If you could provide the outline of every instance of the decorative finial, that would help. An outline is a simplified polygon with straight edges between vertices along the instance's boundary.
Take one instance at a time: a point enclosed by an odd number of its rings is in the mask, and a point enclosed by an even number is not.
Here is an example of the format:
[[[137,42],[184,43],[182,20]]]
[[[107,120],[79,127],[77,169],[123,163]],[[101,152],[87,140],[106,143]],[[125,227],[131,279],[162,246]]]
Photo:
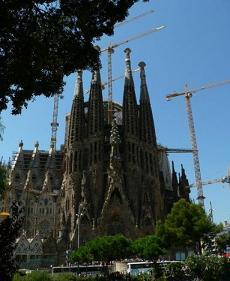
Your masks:
[[[146,84],[145,68],[146,65],[145,62],[141,61],[138,65],[140,68],[140,76],[142,83]]]
[[[19,147],[22,148],[23,146],[23,141],[21,140],[19,144]]]
[[[39,143],[38,140],[35,144],[35,148],[38,148],[39,147]]]
[[[93,76],[92,83],[96,84],[97,83],[101,84],[100,72],[99,69],[95,69],[93,72]]]
[[[124,51],[126,55],[125,59],[126,67],[126,71],[125,75],[127,78],[131,78],[132,76],[131,64],[130,57],[131,50],[130,48],[126,48]]]
[[[77,76],[75,85],[75,89],[74,93],[75,91],[75,96],[78,96],[83,95],[82,80],[82,70],[78,70],[77,72]]]

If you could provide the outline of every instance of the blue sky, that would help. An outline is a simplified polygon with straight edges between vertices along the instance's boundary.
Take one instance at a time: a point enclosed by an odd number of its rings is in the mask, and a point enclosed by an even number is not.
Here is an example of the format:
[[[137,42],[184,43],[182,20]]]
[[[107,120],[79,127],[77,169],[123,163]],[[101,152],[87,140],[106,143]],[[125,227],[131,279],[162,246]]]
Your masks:
[[[230,38],[229,33],[230,19],[229,15],[230,7],[230,0],[170,0],[154,0],[147,3],[137,3],[130,11],[131,18],[153,8],[155,12],[138,20],[123,25],[116,29],[113,37],[103,37],[97,44],[104,48],[111,42],[116,43],[157,26],[166,25],[166,29],[132,42],[115,50],[113,57],[113,77],[124,74],[124,50],[127,46],[132,49],[131,57],[132,67],[136,68],[140,61],[146,61],[146,73],[155,121],[158,143],[171,148],[191,148],[184,98],[180,97],[169,102],[165,101],[165,96],[174,91],[182,91],[186,82],[191,89],[205,84],[230,79],[229,67],[230,61]],[[194,116],[201,167],[202,180],[218,178],[225,176],[230,165],[230,131],[227,125],[230,119],[230,84],[198,93],[191,99]],[[17,151],[19,141],[23,140],[25,149],[33,149],[34,143],[39,140],[40,149],[49,149],[51,130],[50,124],[52,117],[53,99],[38,98],[19,116],[10,116],[10,110],[2,113],[2,117],[5,127],[4,138],[0,145],[0,153],[6,161],[11,155],[13,151]],[[229,205],[230,193],[230,187],[226,184],[204,185],[206,211],[211,200],[214,211],[214,220],[218,222],[230,219],[230,209]],[[74,88],[75,76],[74,74],[66,78],[66,86],[63,94],[64,98],[59,102],[59,112],[58,147],[63,143],[65,115],[70,111]],[[194,174],[193,163],[191,154],[174,154],[168,156],[173,160],[178,171],[182,162],[186,170],[190,183],[194,183]],[[113,95],[115,101],[121,102],[123,91],[123,79],[113,83]],[[107,81],[107,64],[106,57],[104,53],[101,58],[103,67],[102,72],[102,80]],[[87,72],[84,75],[84,88],[89,89],[91,74]],[[137,72],[134,76],[138,100],[140,83],[139,75]],[[192,198],[196,198],[196,190],[191,193]],[[104,97],[107,98],[107,90],[104,90]]]

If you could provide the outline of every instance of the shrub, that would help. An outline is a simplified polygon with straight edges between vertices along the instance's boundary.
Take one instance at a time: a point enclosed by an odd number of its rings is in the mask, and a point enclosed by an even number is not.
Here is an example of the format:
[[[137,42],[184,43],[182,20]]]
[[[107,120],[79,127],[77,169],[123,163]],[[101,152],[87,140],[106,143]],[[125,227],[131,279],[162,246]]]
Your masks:
[[[171,263],[167,264],[164,270],[165,272],[165,280],[168,281],[182,281],[180,280],[187,281],[188,279],[188,277],[186,273],[186,268],[184,264],[185,263],[177,262],[175,263]]]
[[[52,276],[52,281],[76,281],[76,276],[70,273],[62,273],[60,274],[56,274]]]
[[[192,256],[187,259],[186,262],[191,278],[192,278],[204,281],[221,281],[228,280],[230,279],[225,279],[226,277],[229,273],[227,273],[227,267],[225,270],[225,268],[228,263],[226,259],[216,256],[210,256],[202,255],[200,256]]]
[[[40,271],[33,271],[33,272],[25,276],[24,279],[21,280],[25,281],[52,281],[52,277],[51,276],[48,272]]]

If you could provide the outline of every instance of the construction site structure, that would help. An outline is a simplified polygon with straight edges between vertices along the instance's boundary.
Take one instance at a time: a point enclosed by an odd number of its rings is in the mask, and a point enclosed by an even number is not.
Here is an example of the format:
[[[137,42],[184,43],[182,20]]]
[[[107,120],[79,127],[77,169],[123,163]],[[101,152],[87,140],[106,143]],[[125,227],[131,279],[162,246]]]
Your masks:
[[[198,150],[197,145],[195,129],[192,111],[191,103],[190,98],[191,98],[193,94],[200,92],[200,91],[212,88],[222,86],[226,84],[230,83],[230,80],[225,80],[223,81],[214,83],[210,83],[205,85],[201,87],[190,90],[188,88],[186,84],[185,89],[185,91],[181,92],[175,92],[171,94],[166,96],[166,99],[169,101],[174,98],[180,96],[184,96],[185,98],[186,108],[188,121],[190,136],[192,146],[193,154],[193,158],[195,177],[198,196],[197,197],[199,203],[203,208],[204,206],[204,200],[205,198],[203,194],[202,182],[201,175],[201,171],[200,167]]]
[[[120,22],[114,25],[116,26],[113,27],[117,28],[123,25],[131,22],[141,18],[148,15],[153,13],[154,11],[155,10],[151,9],[147,11],[142,13],[127,20]]]
[[[220,183],[226,183],[230,184],[230,175],[228,175],[221,178],[218,178],[205,181],[202,181],[202,185],[206,185]],[[192,184],[188,186],[191,188],[196,187],[196,184]]]
[[[112,104],[113,99],[112,92],[112,81],[113,83],[112,74],[112,54],[114,53],[114,49],[120,46],[128,43],[131,41],[139,39],[152,33],[155,32],[162,30],[162,29],[166,27],[163,25],[155,28],[151,28],[151,29],[147,31],[133,36],[129,38],[118,43],[112,44],[111,42],[110,45],[106,48],[102,49],[101,52],[103,52],[107,51],[108,55],[108,119],[110,125],[112,121],[113,111]]]
[[[119,76],[118,76],[113,79],[112,78],[112,82],[114,82],[123,78],[124,78],[124,74]],[[103,91],[108,85],[108,81],[101,83],[101,87]],[[139,67],[133,70],[132,69],[132,73],[134,73],[140,71],[140,68]],[[90,93],[90,89],[87,90],[86,91],[85,89],[84,94],[88,94]]]
[[[54,99],[53,114],[51,125],[51,141],[50,146],[55,148],[54,149],[56,150],[57,135],[58,126],[59,126],[58,120],[59,100],[59,99],[63,97],[63,96],[58,93],[54,95]],[[112,62],[111,55],[113,54],[109,54],[111,52],[113,52],[113,48],[111,49],[108,47],[108,56],[110,56],[108,60],[108,64],[110,64],[111,62],[111,67],[109,66],[108,69],[108,77],[111,77],[112,80],[110,80],[109,79],[107,83],[102,84],[102,88],[103,90],[107,84],[109,88],[109,98],[111,95],[111,101],[112,99],[112,82],[117,80],[123,77],[123,76],[113,79],[112,78]],[[131,18],[128,20],[123,21],[115,25],[115,28],[122,26],[124,24],[129,23],[133,21],[141,18],[150,14],[154,12],[154,11],[155,10],[151,9]],[[109,112],[112,112],[112,103],[108,103]],[[90,91],[86,91],[87,94]]]

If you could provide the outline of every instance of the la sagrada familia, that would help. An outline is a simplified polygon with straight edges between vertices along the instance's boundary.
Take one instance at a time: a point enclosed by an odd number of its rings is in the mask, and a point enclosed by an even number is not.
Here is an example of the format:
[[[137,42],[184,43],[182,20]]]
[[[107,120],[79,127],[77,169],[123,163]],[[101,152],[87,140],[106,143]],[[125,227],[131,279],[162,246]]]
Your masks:
[[[73,248],[98,235],[113,235],[119,232],[130,238],[142,236],[153,232],[156,221],[164,217],[170,210],[174,202],[181,198],[189,199],[188,181],[183,166],[178,178],[173,166],[171,173],[169,166],[166,150],[157,144],[154,122],[145,73],[145,62],[139,62],[141,83],[139,104],[137,100],[131,67],[130,55],[131,51],[127,48],[125,52],[125,79],[122,105],[112,102],[113,114],[112,122],[108,117],[109,102],[103,100],[100,70],[93,71],[89,100],[85,102],[83,88],[82,71],[77,72],[77,84],[70,114],[66,118],[66,130],[64,143],[58,151],[52,144],[49,151],[40,150],[37,142],[33,150],[25,150],[22,141],[19,145],[19,149],[14,158],[10,174],[11,200],[20,200],[25,208],[25,215],[24,230],[28,238],[38,234],[43,238],[53,237],[68,248],[70,243]],[[81,235],[77,235],[79,227]]]

